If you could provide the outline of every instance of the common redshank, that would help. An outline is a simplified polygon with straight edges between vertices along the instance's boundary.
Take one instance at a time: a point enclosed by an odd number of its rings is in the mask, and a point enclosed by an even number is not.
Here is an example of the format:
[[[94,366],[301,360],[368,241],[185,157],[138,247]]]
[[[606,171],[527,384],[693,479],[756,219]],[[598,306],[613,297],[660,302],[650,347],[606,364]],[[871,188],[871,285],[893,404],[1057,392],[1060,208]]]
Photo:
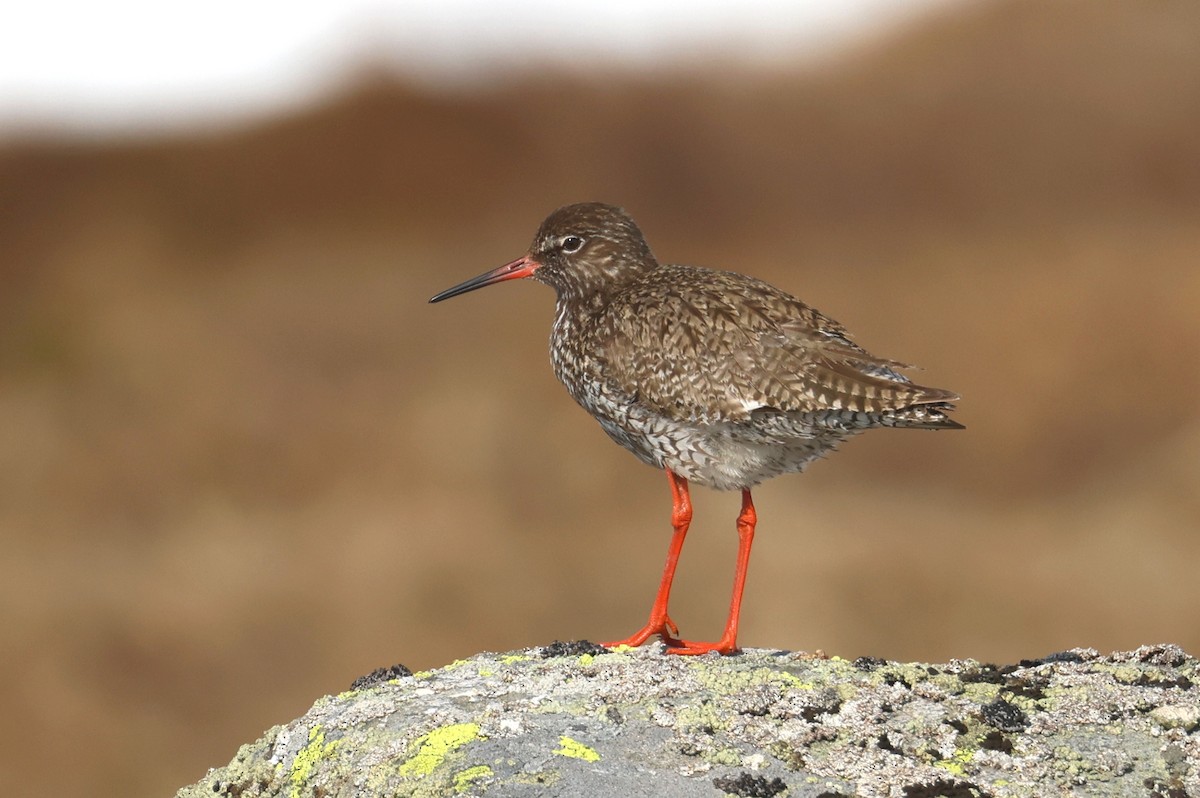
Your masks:
[[[620,207],[594,202],[569,205],[554,211],[541,225],[526,255],[437,294],[431,303],[504,281],[529,277],[553,287],[558,295],[549,346],[553,371],[572,396],[614,440],[644,462],[666,471],[673,499],[672,536],[660,585],[647,624],[626,639],[603,644],[638,646],[657,635],[673,654],[735,653],[740,609],[757,518],[750,489],[769,478],[801,470],[854,434],[877,427],[959,429],[963,426],[946,416],[958,396],[951,391],[916,385],[900,372],[905,364],[871,355],[852,341],[841,325],[788,294],[760,280],[732,272],[658,263],[633,220]],[[717,642],[684,641],[668,613],[670,589],[692,514],[688,483],[742,492],[741,510],[736,523],[739,541],[732,599],[724,632]]]

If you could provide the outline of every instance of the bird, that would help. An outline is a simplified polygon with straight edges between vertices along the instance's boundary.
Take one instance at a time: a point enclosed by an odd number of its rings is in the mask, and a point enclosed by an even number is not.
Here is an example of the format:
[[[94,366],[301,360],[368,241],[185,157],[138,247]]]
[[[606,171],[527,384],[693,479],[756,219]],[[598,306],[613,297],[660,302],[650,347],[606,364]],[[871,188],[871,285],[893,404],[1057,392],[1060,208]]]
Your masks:
[[[591,414],[609,437],[645,463],[666,472],[672,497],[672,535],[660,583],[647,623],[633,635],[601,645],[636,647],[657,636],[671,655],[736,654],[742,597],[758,518],[750,491],[767,479],[801,470],[849,438],[873,428],[963,429],[949,415],[959,394],[914,383],[901,371],[915,367],[868,353],[834,320],[771,284],[736,272],[658,262],[633,218],[619,206],[585,201],[558,208],[542,222],[526,254],[437,294],[428,301],[435,303],[504,281],[529,278],[555,289],[556,303],[550,337],[550,358],[554,373],[577,403]],[[689,485],[742,492],[736,527],[739,540],[730,610],[720,640],[708,642],[683,639],[668,610],[672,582],[693,514]]]

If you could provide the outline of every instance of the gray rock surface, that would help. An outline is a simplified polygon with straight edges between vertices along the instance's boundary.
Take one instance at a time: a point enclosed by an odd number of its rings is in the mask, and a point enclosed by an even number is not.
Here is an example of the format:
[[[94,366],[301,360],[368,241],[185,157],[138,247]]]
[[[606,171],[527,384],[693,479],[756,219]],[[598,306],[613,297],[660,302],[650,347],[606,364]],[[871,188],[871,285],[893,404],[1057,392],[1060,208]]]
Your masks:
[[[832,658],[758,649],[731,657],[664,657],[657,645],[605,654],[585,643],[481,655],[415,676],[395,667],[358,681],[352,691],[321,699],[303,716],[242,747],[233,761],[178,792],[178,798],[372,796],[738,796],[948,798],[1027,796],[1126,796],[1141,798],[1200,798],[1200,664],[1175,646],[1160,645],[1104,656],[1084,648],[1001,668],[969,660],[932,665]]]

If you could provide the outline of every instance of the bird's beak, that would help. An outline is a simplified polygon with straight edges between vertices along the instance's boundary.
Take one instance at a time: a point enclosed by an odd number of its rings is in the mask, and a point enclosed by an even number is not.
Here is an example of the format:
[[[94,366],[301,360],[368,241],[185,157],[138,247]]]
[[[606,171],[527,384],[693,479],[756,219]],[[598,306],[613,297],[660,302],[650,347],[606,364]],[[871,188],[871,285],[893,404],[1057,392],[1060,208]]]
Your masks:
[[[435,295],[429,301],[434,303],[496,283],[508,280],[530,277],[541,264],[532,259],[528,254],[509,263],[465,281]]]

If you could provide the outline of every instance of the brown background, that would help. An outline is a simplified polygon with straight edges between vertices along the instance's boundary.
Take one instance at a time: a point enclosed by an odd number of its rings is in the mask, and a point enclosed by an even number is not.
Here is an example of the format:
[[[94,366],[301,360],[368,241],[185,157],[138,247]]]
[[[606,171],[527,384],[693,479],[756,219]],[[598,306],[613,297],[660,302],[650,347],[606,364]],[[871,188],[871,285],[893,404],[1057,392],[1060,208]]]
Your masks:
[[[1200,498],[1200,47],[1200,8],[1193,2],[1063,2],[995,2],[920,23],[815,67],[753,72],[728,66],[648,78],[592,71],[534,76],[482,92],[434,93],[371,76],[312,109],[230,131],[108,141],[33,135],[0,147],[0,527],[3,531],[0,786],[25,795],[163,795],[231,757],[240,744],[381,664],[431,668],[477,651],[627,634],[645,620],[669,535],[666,480],[613,445],[552,379],[545,352],[553,295],[540,284],[510,284],[429,307],[431,293],[523,253],[541,217],[563,202],[597,198],[627,206],[662,259],[731,268],[764,277],[840,319],[875,353],[922,364],[921,379],[961,391],[964,433],[872,432],[803,477],[780,478],[756,492],[761,527],[743,617],[743,644],[895,658],[1015,660],[1080,645],[1109,650],[1168,640],[1200,652]],[[689,636],[716,636],[728,602],[737,496],[698,490],[696,529],[684,558],[673,613]]]

